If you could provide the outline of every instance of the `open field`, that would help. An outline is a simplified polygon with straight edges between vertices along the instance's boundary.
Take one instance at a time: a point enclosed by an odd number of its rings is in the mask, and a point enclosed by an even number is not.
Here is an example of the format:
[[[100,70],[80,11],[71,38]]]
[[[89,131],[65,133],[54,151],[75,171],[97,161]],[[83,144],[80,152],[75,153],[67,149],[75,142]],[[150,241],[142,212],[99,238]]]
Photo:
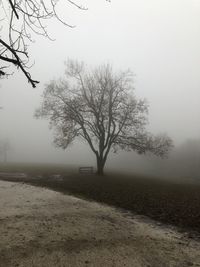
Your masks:
[[[59,173],[64,175],[69,174],[77,173],[77,167],[72,165],[57,164],[39,163],[0,163],[0,172],[26,173],[30,176],[38,175],[42,175],[44,176]]]
[[[191,266],[196,267],[200,266],[200,242],[187,237],[183,234],[177,232],[171,228],[163,225],[158,225],[153,221],[145,219],[139,216],[134,216],[128,212],[123,212],[118,209],[97,203],[81,199],[43,188],[35,187],[30,185],[4,181],[0,181],[0,267],[93,267],[120,267],[124,266],[129,267],[187,267]]]
[[[83,175],[77,174],[73,168],[68,169],[58,165],[53,166],[43,165],[37,165],[33,166],[25,165],[12,166],[12,168],[8,166],[1,166],[1,171],[8,171],[9,169],[13,171],[18,171],[27,173],[27,177],[5,177],[0,175],[0,179],[29,183],[34,185],[47,187],[58,191],[76,196],[85,199],[93,200],[133,212],[134,214],[145,215],[157,221],[178,227],[180,231],[189,231],[191,237],[197,237],[200,232],[200,184],[181,184],[164,181],[142,177],[114,174],[101,177],[94,175]]]

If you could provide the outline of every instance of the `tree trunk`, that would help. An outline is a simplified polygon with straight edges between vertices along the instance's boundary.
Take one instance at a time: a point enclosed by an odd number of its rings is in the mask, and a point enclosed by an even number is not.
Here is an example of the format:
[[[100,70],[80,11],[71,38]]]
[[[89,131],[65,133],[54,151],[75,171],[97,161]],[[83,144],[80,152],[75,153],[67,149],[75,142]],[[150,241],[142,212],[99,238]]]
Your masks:
[[[98,156],[97,159],[97,175],[104,175],[104,171],[105,161],[101,158]]]

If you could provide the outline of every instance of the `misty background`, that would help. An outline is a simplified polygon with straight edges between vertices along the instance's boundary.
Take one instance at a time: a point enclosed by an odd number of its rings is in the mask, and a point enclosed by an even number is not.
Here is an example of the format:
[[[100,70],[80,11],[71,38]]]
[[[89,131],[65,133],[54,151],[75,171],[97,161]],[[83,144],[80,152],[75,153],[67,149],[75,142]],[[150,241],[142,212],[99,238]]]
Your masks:
[[[9,142],[8,161],[13,162],[45,162],[72,164],[78,166],[84,165],[95,166],[95,157],[86,144],[77,142],[65,151],[54,147],[52,138],[53,132],[49,130],[47,121],[41,120],[36,120],[33,116],[35,109],[39,106],[44,86],[49,80],[64,76],[64,61],[68,58],[81,60],[89,65],[94,66],[104,63],[112,63],[114,70],[125,70],[129,68],[135,73],[135,93],[138,98],[147,98],[149,105],[149,130],[153,133],[166,133],[173,139],[175,147],[168,159],[162,160],[149,155],[141,156],[131,152],[120,152],[109,156],[106,169],[114,169],[120,171],[130,171],[168,177],[177,176],[194,177],[198,178],[200,173],[199,167],[200,157],[200,125],[199,121],[200,107],[199,103],[200,95],[200,15],[200,1],[196,0],[128,0],[124,1],[114,0],[110,3],[105,1],[91,1],[85,1],[85,5],[90,9],[86,11],[81,11],[69,6],[60,6],[60,14],[68,23],[77,26],[72,29],[53,21],[48,22],[49,35],[57,40],[52,42],[39,36],[34,36],[35,42],[31,44],[29,48],[31,59],[35,63],[30,70],[34,79],[40,80],[40,84],[34,90],[27,82],[23,74],[17,71],[7,79],[0,80],[0,106],[4,108],[0,110],[0,123],[1,127],[0,140]]]

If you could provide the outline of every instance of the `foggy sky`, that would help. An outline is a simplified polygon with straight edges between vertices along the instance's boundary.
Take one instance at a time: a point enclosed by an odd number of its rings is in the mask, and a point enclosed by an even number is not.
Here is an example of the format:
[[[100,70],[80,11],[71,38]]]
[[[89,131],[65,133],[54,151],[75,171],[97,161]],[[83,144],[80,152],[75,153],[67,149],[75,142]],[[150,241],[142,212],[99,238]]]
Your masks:
[[[69,163],[80,162],[95,162],[93,156],[83,144],[77,144],[65,151],[55,149],[52,144],[53,140],[52,135],[48,128],[48,122],[34,119],[33,115],[36,108],[40,105],[42,92],[45,83],[52,79],[62,77],[64,73],[64,61],[68,58],[83,60],[89,65],[95,66],[107,62],[113,64],[114,69],[124,70],[129,68],[135,73],[135,93],[138,97],[147,98],[149,105],[149,129],[154,133],[166,133],[178,144],[189,138],[200,138],[200,107],[199,103],[200,93],[200,0],[113,0],[109,3],[103,0],[99,1],[84,1],[89,11],[81,11],[69,6],[60,8],[60,13],[67,22],[77,26],[73,29],[68,28],[54,21],[48,22],[49,34],[57,40],[53,42],[34,35],[35,43],[30,44],[29,50],[31,58],[35,63],[31,70],[32,78],[41,81],[36,89],[32,89],[22,74],[17,71],[8,79],[0,80],[0,105],[4,107],[0,112],[0,122],[1,128],[0,139],[9,139],[12,149],[11,160],[19,161],[65,162]],[[114,157],[123,160],[124,154],[120,154]]]

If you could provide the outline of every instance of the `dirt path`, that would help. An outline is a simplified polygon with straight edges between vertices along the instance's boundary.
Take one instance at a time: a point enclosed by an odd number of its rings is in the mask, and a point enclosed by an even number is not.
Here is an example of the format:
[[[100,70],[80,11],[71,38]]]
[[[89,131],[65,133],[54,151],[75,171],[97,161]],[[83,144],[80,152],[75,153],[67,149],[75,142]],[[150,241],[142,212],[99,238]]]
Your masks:
[[[0,181],[0,267],[23,266],[30,267],[34,266],[41,267],[76,267],[80,266],[109,267],[120,267],[124,266],[137,267],[149,266],[156,267],[172,267],[200,266],[200,243],[196,241],[186,239],[183,236],[168,228],[151,223],[137,217],[133,218],[129,214],[125,214],[113,208],[67,196],[47,189],[33,187],[28,185]]]

